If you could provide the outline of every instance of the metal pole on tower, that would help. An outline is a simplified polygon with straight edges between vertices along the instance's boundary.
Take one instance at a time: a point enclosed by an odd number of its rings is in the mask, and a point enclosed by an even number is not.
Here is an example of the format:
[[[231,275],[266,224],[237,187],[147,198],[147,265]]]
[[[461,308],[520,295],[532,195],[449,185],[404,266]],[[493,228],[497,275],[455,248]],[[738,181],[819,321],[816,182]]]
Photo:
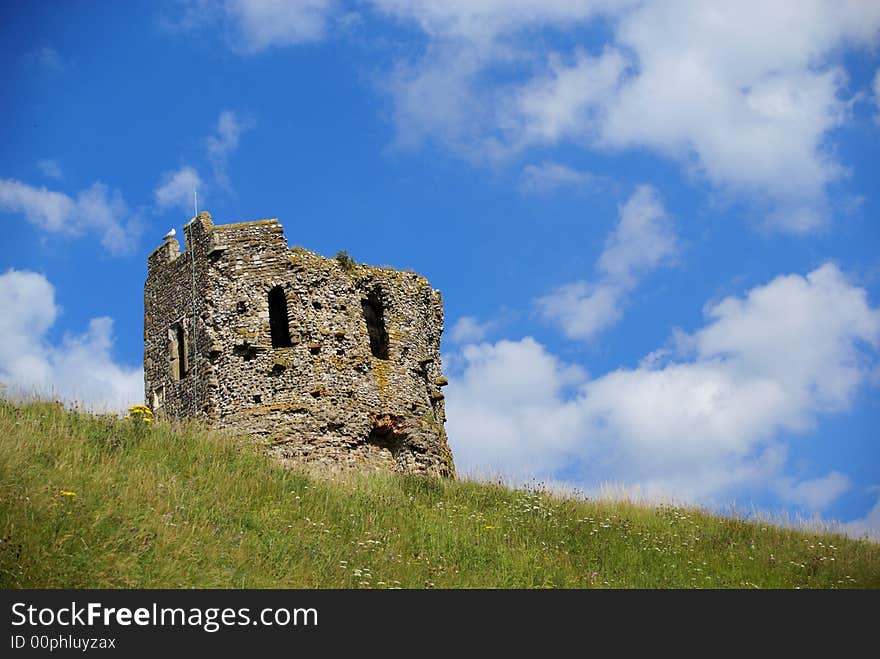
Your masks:
[[[197,343],[198,336],[197,331],[196,294],[196,285],[195,281],[196,275],[194,250],[195,252],[195,245],[191,234],[193,223],[190,223],[190,235],[188,251],[190,252],[191,264],[192,269],[191,278],[192,324],[191,322],[193,359],[192,358],[193,370],[193,416],[197,417],[199,413],[198,392],[198,361],[199,355]],[[195,187],[193,190],[194,196],[194,222],[198,217],[198,208],[197,191]]]

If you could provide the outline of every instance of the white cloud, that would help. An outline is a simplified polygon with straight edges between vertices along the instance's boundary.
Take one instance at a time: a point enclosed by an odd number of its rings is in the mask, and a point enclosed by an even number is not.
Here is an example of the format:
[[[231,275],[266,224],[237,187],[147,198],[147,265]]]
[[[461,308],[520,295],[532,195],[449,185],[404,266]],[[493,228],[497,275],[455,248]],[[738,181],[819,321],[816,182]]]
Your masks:
[[[635,288],[641,275],[657,267],[675,254],[676,242],[670,219],[664,210],[655,190],[649,186],[640,186],[620,210],[620,221],[606,242],[605,248],[597,263],[600,276],[596,282],[578,281],[557,288],[548,295],[536,300],[536,304],[543,318],[548,322],[558,325],[569,338],[587,340],[614,324],[621,316],[627,295]]]
[[[92,319],[83,335],[66,335],[58,346],[51,344],[46,337],[61,311],[55,304],[55,289],[44,276],[34,272],[10,270],[0,276],[0,335],[0,381],[15,393],[34,394],[76,402],[96,410],[121,410],[143,400],[143,372],[141,367],[129,367],[117,364],[112,357],[112,319],[105,317]]]
[[[235,112],[226,110],[220,113],[217,123],[216,133],[207,137],[205,141],[207,155],[213,169],[216,182],[221,188],[228,188],[230,184],[226,169],[228,157],[238,148],[241,134],[248,126],[239,120]]]
[[[104,183],[97,182],[73,198],[62,192],[51,191],[44,187],[37,187],[12,179],[0,180],[0,211],[22,215],[33,224],[49,232],[77,236],[92,232],[99,233],[102,245],[115,255],[131,251],[136,244],[140,229],[138,219],[131,215],[119,191],[110,191]]]
[[[44,159],[37,162],[37,166],[43,175],[49,178],[58,179],[63,178],[63,173],[59,163],[55,160],[51,159]]]
[[[621,307],[626,291],[616,284],[609,282],[592,283],[585,281],[577,281],[558,287],[546,296],[537,299],[535,303],[543,319],[547,322],[558,326],[568,338],[580,340],[589,340],[602,331],[614,325],[623,316]]]
[[[460,317],[449,332],[450,340],[456,343],[470,343],[482,341],[488,333],[496,324],[494,321],[479,322],[476,318],[469,316]]]
[[[190,213],[194,208],[194,202],[193,191],[201,189],[202,181],[197,171],[191,167],[185,166],[178,170],[165,173],[162,178],[162,182],[156,189],[154,193],[155,202],[159,208],[164,209],[174,207]]]
[[[225,158],[238,147],[242,127],[237,118],[235,113],[231,111],[222,111],[218,118],[216,135],[209,136],[206,140],[207,150],[209,157],[214,158]]]
[[[880,500],[879,500],[866,515],[865,517],[848,522],[839,525],[840,530],[846,533],[852,537],[867,537],[876,539],[880,539]]]
[[[762,212],[768,226],[798,234],[823,226],[826,216],[825,186],[847,173],[826,142],[831,131],[845,121],[849,112],[845,70],[836,64],[844,48],[872,47],[880,24],[880,3],[815,0],[792,3],[750,0],[722,5],[695,0],[370,0],[377,14],[416,28],[425,41],[420,53],[396,58],[382,87],[391,97],[397,147],[415,148],[426,140],[441,143],[475,161],[495,161],[518,155],[531,148],[565,144],[598,151],[648,148],[682,163],[688,173],[704,179],[724,196],[747,201]],[[228,0],[222,5],[192,2],[182,22],[189,25],[219,20],[232,30],[231,47],[250,52],[324,38],[342,6],[329,0]],[[607,41],[598,45],[581,39],[578,31],[601,18]]]
[[[550,161],[545,161],[539,164],[530,164],[524,167],[520,180],[520,190],[527,194],[543,195],[551,193],[562,188],[570,188],[577,189],[592,186],[597,183],[597,177],[589,172],[577,170],[562,164]]]
[[[836,471],[832,471],[825,476],[796,483],[786,480],[780,482],[779,490],[782,497],[787,500],[799,505],[805,506],[808,510],[817,511],[823,510],[842,494],[850,489],[851,485],[850,480],[846,475]]]
[[[617,281],[624,281],[656,267],[674,254],[676,247],[670,219],[666,214],[655,189],[650,186],[640,186],[634,193],[620,211],[620,222],[608,240],[598,263],[599,270],[606,276]]]
[[[213,185],[227,191],[232,188],[227,171],[228,158],[238,149],[242,133],[250,126],[245,122],[241,121],[234,111],[226,110],[219,113],[215,131],[204,139],[205,154],[213,172]],[[178,169],[164,173],[154,193],[155,204],[161,209],[173,207],[191,213],[194,207],[193,189],[197,191],[201,200],[205,199],[204,193],[207,186],[206,182],[195,168],[189,165],[184,165]]]
[[[872,47],[880,24],[880,4],[808,0],[797,4],[751,0],[721,5],[694,0],[371,0],[371,6],[380,15],[415,27],[424,38],[422,53],[395,60],[382,87],[390,94],[397,147],[416,147],[426,140],[439,142],[475,161],[494,161],[521,154],[528,148],[570,143],[591,150],[651,149],[681,162],[689,173],[703,178],[724,195],[747,201],[763,212],[768,226],[795,233],[814,230],[826,222],[825,186],[846,173],[826,142],[831,130],[846,120],[849,111],[844,70],[835,64],[843,48]],[[249,52],[321,39],[340,12],[331,0],[229,0],[221,5],[193,2],[182,23],[191,24],[220,19],[232,32],[231,47]],[[600,45],[579,39],[578,31],[598,19],[605,20],[608,38]]]
[[[500,341],[495,344],[466,345],[461,356],[466,366],[461,374],[451,380],[447,395],[448,409],[447,431],[452,442],[457,464],[465,471],[492,473],[499,469],[510,478],[555,470],[564,466],[568,447],[578,444],[582,430],[582,415],[578,402],[564,399],[564,393],[572,386],[582,383],[587,377],[579,367],[564,364],[534,340],[528,337],[520,341]]]
[[[796,4],[757,0],[719,5],[694,0],[631,2],[577,2],[533,0],[434,3],[374,0],[381,11],[417,25],[428,39],[423,56],[396,65],[389,83],[399,144],[412,146],[429,136],[474,159],[507,157],[529,147],[569,142],[593,149],[649,148],[678,160],[722,192],[747,199],[766,211],[768,224],[792,233],[813,230],[824,222],[824,186],[845,173],[825,143],[829,131],[846,119],[845,73],[830,63],[842,47],[871,46],[880,25],[880,4],[815,0]],[[600,14],[610,19],[611,36],[601,52],[591,55],[578,45],[546,55],[546,42],[534,47],[536,30],[546,29],[570,34]]]
[[[557,478],[574,472],[581,481],[598,485],[600,479],[620,482],[645,494],[711,504],[725,501],[733,491],[769,491],[806,506],[824,508],[848,483],[840,473],[801,483],[784,475],[785,447],[781,435],[809,431],[820,415],[847,409],[859,386],[868,380],[880,343],[880,311],[869,307],[865,291],[851,284],[836,266],[828,263],[805,276],[784,275],[739,297],[730,297],[706,308],[707,323],[688,337],[689,352],[674,361],[646,363],[589,379],[545,350],[531,338],[465,347],[460,353],[461,374],[452,377],[447,393],[448,433],[462,470],[492,472],[498,469],[512,477]]]
[[[273,46],[290,45],[319,40],[324,36],[328,14],[332,5],[330,0],[230,0],[225,5],[227,13],[238,22],[247,49],[257,51]]]
[[[166,26],[175,29],[189,30],[198,27],[207,27],[214,33],[221,31],[225,32],[226,40],[231,50],[252,54],[274,47],[290,46],[318,41],[324,37],[336,2],[332,0],[226,0],[222,2],[213,2],[206,0],[192,0],[184,3],[183,13]]]
[[[535,144],[554,144],[566,139],[589,140],[594,138],[606,111],[604,105],[617,90],[627,65],[622,53],[607,48],[601,55],[593,57],[578,50],[575,54],[573,64],[567,65],[559,55],[553,54],[548,58],[546,72],[534,77],[515,92],[514,112],[505,118],[508,139],[513,147],[519,148]]]
[[[541,26],[550,25],[562,26],[586,20],[602,12],[617,10],[636,4],[635,0],[452,0],[442,2],[431,0],[373,0],[373,4],[381,11],[395,18],[414,21],[427,34],[436,39],[453,39],[478,43],[490,43],[506,33],[510,33],[535,25]]]

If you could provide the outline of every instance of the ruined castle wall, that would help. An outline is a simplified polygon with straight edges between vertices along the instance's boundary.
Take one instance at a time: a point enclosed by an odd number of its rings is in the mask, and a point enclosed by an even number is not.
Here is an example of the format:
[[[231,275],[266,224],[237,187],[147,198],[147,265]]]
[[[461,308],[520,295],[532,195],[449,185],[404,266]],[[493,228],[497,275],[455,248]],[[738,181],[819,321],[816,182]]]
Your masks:
[[[199,223],[194,223],[187,228],[187,250],[181,253],[177,239],[171,238],[151,254],[148,260],[148,277],[145,285],[144,304],[144,368],[146,403],[154,409],[173,418],[192,416],[204,408],[204,399],[198,394],[207,387],[206,363],[200,347],[205,344],[204,327],[201,317],[204,313],[205,287],[205,258],[198,250],[205,228]]]
[[[203,217],[195,253],[204,294],[202,369],[205,379],[203,415],[216,426],[237,429],[268,442],[278,456],[296,462],[318,462],[333,466],[383,467],[406,472],[455,473],[446,438],[439,346],[443,323],[442,299],[423,277],[412,273],[355,264],[346,269],[335,259],[328,259],[299,248],[288,249],[280,224],[274,220],[215,226]],[[155,294],[154,314],[176,313],[179,287],[171,282],[181,275],[176,265],[179,256],[153,285],[163,291]],[[171,387],[180,400],[170,405],[166,392],[166,409],[175,416],[189,416],[184,388]],[[286,333],[277,334],[280,290],[286,303]],[[154,326],[147,353],[160,354],[161,328]],[[272,295],[275,301],[275,346],[273,342]],[[145,377],[149,384],[157,373],[154,365]]]

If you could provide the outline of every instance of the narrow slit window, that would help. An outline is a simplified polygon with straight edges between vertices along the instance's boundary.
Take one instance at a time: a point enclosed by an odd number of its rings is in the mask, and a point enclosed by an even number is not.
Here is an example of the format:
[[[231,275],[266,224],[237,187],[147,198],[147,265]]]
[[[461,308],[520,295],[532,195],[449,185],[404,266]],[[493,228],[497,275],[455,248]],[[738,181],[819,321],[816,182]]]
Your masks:
[[[186,357],[187,359],[186,337],[182,321],[173,325],[169,331],[169,344],[168,349],[171,374],[174,380],[179,380],[186,376],[187,370]]]
[[[286,296],[281,286],[275,286],[268,295],[270,328],[272,347],[276,348],[291,347],[291,343]]]
[[[368,295],[366,299],[362,299],[362,306],[368,332],[371,352],[374,357],[384,360],[388,360],[388,337],[384,322],[384,311],[381,299],[375,290]]]

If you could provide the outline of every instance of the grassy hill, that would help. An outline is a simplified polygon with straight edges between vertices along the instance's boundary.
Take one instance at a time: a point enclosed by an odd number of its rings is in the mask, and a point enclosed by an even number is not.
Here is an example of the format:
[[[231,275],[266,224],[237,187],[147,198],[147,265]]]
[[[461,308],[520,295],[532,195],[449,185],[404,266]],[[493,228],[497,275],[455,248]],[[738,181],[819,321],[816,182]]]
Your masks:
[[[0,400],[0,587],[204,587],[403,588],[516,587],[763,587],[792,588],[880,587],[880,545],[713,516],[689,509],[567,499],[488,484],[375,474],[316,479],[280,468],[249,442],[199,430],[65,412],[59,405],[40,403],[14,405]]]

